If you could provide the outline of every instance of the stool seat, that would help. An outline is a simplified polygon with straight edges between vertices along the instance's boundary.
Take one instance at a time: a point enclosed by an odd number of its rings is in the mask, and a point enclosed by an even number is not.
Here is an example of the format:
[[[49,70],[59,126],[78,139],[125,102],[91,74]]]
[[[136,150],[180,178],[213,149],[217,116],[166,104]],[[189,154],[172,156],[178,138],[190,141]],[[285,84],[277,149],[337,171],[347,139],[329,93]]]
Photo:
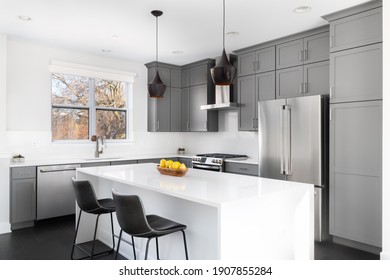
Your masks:
[[[165,218],[157,215],[147,215],[146,217],[149,224],[152,229],[154,230],[152,234],[156,236],[161,236],[181,230],[183,230],[187,228],[187,226],[171,220]],[[136,236],[138,235],[133,235]]]

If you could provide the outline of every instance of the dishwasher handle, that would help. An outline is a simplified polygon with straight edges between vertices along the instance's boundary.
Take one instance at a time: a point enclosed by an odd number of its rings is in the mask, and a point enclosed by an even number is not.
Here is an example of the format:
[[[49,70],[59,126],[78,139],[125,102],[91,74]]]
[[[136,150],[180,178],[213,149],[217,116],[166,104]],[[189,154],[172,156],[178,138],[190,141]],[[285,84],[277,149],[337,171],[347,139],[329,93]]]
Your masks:
[[[78,168],[82,166],[80,165],[60,165],[56,166],[50,166],[40,167],[39,170],[40,173],[60,172],[67,171],[75,171],[77,167]]]

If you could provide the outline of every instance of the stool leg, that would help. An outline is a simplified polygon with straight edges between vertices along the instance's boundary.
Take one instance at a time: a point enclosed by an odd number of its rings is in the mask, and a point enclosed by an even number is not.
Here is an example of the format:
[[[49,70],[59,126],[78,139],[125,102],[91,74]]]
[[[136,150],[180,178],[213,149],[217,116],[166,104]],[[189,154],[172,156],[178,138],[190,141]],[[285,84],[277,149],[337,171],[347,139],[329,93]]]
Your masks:
[[[117,251],[116,249],[115,260],[116,260],[118,256],[120,244],[123,230],[121,228],[120,233],[118,238]]]
[[[186,260],[190,259],[188,257],[188,252],[187,247],[186,238],[184,230],[181,230],[182,234],[183,234],[183,238],[185,251]]]
[[[149,243],[152,238],[148,238],[145,251],[145,260],[147,260],[148,253]]]
[[[94,251],[96,237],[97,231],[98,226],[99,218],[101,214],[98,214],[96,220],[96,222],[95,227],[93,240],[91,253],[90,258],[91,259],[93,259]]]
[[[73,242],[71,254],[71,258],[73,261],[73,256],[75,244],[76,243],[77,235],[79,227],[81,216],[82,211],[80,209],[78,219],[76,227],[76,229]]]
[[[112,252],[114,251],[115,247],[114,232],[113,220],[112,213],[110,213],[111,220],[112,236],[112,243],[113,241],[112,245],[113,244],[112,248]]]
[[[136,256],[135,245],[134,238],[131,234],[132,242],[133,250],[134,260],[136,260]]]
[[[156,236],[156,248],[157,256],[157,260],[160,260],[159,253],[158,239]]]

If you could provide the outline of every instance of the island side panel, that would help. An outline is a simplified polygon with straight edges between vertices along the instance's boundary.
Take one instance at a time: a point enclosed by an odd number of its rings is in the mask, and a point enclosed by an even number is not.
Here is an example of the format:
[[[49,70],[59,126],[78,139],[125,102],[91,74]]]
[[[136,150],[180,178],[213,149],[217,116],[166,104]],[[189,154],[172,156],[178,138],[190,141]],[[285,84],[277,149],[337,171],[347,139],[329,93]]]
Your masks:
[[[127,194],[135,194],[140,196],[142,200],[147,214],[156,214],[176,221],[187,225],[186,234],[189,258],[193,260],[211,260],[220,258],[219,227],[219,212],[218,208],[193,202],[133,186],[94,176],[80,172],[76,175],[78,179],[87,179],[92,181],[98,198],[112,197],[111,189],[115,188],[119,192]],[[159,246],[160,258],[169,260],[178,259],[185,259],[182,235],[180,232],[159,238]],[[106,244],[111,245],[110,228],[109,216],[101,218],[98,234],[99,240]],[[137,257],[143,259],[146,245],[146,239],[135,238]],[[121,244],[120,253],[131,260],[133,257],[132,247],[124,242]],[[150,242],[148,259],[156,259],[155,240]],[[119,235],[120,229],[114,214],[114,230],[116,235]],[[131,238],[124,234],[125,241],[130,242]],[[94,219],[88,223],[93,225]]]
[[[314,259],[314,217],[313,213],[314,201],[314,196],[313,187],[307,186],[294,188],[277,193],[269,194],[224,204],[221,208],[221,259],[252,259],[275,260],[291,260],[296,259],[305,260]],[[258,192],[262,192],[261,187]]]

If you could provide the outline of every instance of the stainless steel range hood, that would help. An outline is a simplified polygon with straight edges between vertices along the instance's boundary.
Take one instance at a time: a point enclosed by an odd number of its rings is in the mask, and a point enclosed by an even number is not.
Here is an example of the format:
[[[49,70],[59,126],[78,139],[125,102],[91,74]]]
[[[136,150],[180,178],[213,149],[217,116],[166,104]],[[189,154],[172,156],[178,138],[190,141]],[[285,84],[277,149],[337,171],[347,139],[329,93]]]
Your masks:
[[[237,104],[236,102],[231,102],[232,98],[231,93],[231,86],[227,85],[225,86],[215,86],[215,104],[200,105],[200,109],[203,110],[223,110],[236,109],[238,105]]]

